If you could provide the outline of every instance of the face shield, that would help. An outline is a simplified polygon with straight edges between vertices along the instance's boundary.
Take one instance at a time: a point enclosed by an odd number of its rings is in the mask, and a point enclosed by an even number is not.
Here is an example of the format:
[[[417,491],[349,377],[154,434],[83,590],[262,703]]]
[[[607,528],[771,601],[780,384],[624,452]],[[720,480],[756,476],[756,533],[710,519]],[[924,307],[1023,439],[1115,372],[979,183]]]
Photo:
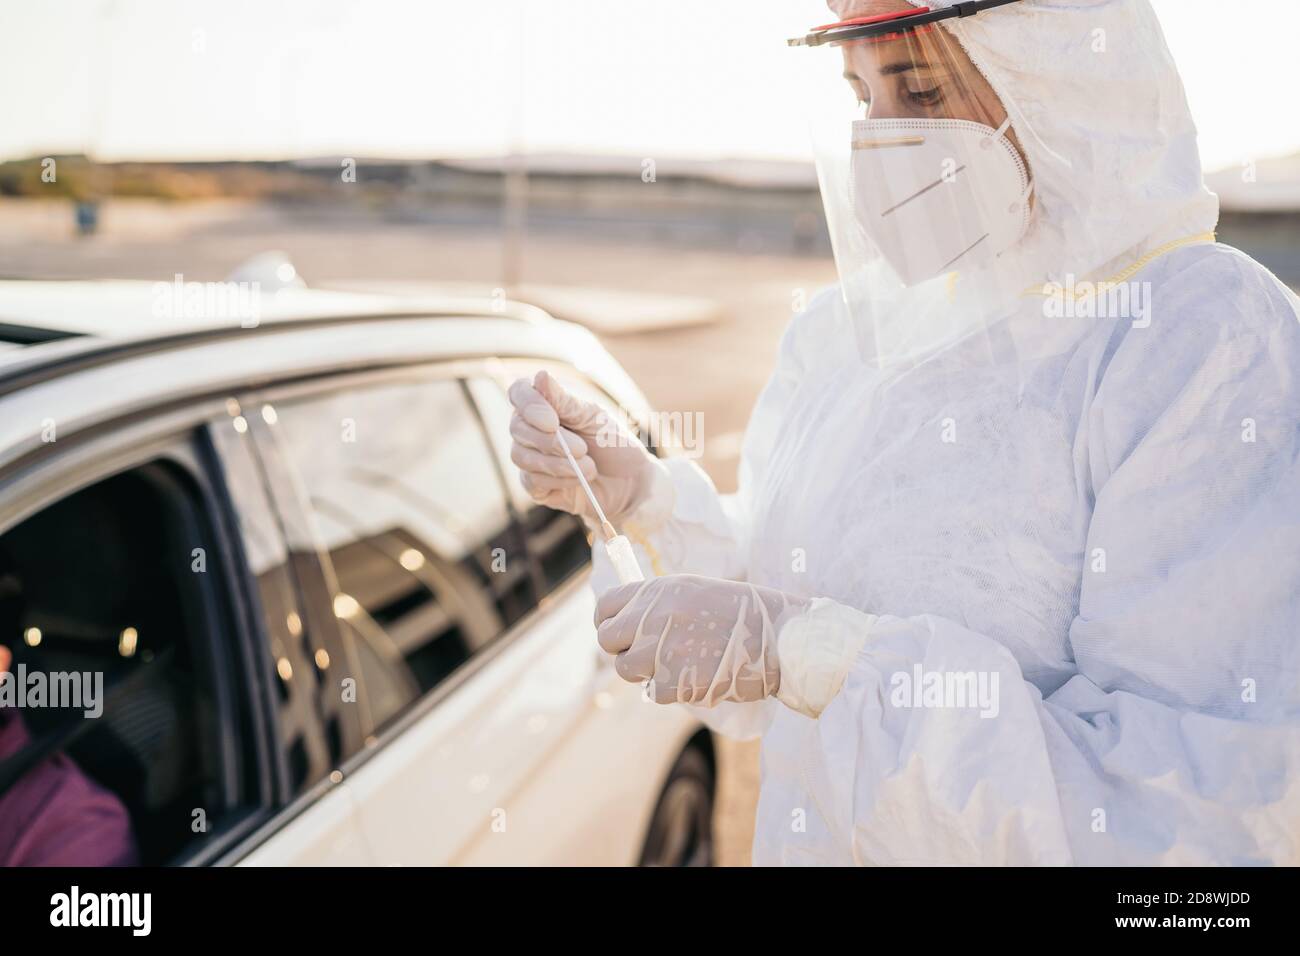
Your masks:
[[[987,334],[991,324],[1013,306],[1035,274],[1024,242],[1034,223],[1033,177],[1007,109],[944,21],[993,11],[1016,0],[989,0],[933,10],[917,7],[847,19],[815,28],[805,36],[790,40],[808,107],[819,180],[843,295],[864,362],[883,366],[924,359],[938,349]],[[893,4],[864,2],[849,9],[878,10]]]

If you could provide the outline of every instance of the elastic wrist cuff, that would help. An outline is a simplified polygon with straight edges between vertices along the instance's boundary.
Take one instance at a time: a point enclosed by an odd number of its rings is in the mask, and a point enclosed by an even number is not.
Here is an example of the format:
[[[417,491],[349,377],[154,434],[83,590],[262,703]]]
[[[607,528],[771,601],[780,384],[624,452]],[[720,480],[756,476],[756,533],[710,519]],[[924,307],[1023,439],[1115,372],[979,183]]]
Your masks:
[[[813,600],[807,609],[783,624],[777,638],[777,654],[781,675],[777,698],[789,708],[816,719],[839,691],[850,668],[866,641],[877,617],[827,599],[819,598]]]

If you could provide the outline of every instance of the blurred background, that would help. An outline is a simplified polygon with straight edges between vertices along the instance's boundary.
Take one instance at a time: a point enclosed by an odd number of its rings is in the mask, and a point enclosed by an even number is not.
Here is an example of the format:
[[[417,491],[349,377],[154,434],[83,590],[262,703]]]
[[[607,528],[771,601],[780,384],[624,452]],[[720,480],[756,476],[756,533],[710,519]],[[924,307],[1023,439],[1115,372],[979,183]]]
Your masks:
[[[61,0],[40,4],[0,3],[0,278],[110,278],[222,280],[254,255],[280,250],[310,287],[510,295],[592,328],[659,409],[703,414],[703,464],[722,491],[732,491],[742,430],[791,314],[835,276],[799,104],[786,77],[786,39],[830,18],[820,0],[658,0],[506,0],[498,2],[367,0]],[[1260,0],[1249,8],[1262,29],[1225,29],[1219,0],[1153,0],[1186,83],[1209,180],[1224,204],[1219,237],[1256,257],[1294,287],[1300,286],[1300,124],[1294,101],[1300,8],[1289,0]],[[758,771],[755,748],[733,744],[724,751],[717,837],[720,863],[746,862]]]

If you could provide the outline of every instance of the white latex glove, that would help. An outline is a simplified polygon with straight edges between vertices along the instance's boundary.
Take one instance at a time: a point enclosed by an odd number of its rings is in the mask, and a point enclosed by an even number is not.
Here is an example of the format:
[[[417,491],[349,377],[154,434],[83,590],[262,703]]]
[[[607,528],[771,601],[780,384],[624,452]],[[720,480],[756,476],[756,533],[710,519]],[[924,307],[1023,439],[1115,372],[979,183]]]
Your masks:
[[[619,422],[598,405],[573,396],[543,370],[531,380],[519,379],[509,388],[509,398],[514,407],[510,428],[512,438],[511,461],[520,468],[522,485],[538,503],[585,517],[595,524],[599,522],[559,444],[558,428],[566,429],[562,434],[609,520],[616,524],[632,515],[654,492],[671,496],[671,480],[665,467]]]
[[[753,702],[777,694],[782,679],[776,640],[783,624],[806,609],[810,602],[771,589],[738,582],[692,575],[669,575],[611,589],[600,597],[595,613],[600,648],[616,657],[616,673],[630,682],[649,681],[648,694],[658,703],[678,702],[713,706],[722,701]]]

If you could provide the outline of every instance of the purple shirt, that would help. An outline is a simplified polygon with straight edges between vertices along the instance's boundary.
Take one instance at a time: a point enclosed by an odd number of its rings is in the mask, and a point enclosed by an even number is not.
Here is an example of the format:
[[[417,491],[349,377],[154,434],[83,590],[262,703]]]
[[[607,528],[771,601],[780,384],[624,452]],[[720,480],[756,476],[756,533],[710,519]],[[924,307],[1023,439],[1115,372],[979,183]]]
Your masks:
[[[127,812],[117,797],[92,781],[66,756],[59,752],[32,768],[0,797],[0,866],[130,866],[139,862]],[[12,708],[0,708],[0,762],[15,754],[31,742],[20,713]]]

